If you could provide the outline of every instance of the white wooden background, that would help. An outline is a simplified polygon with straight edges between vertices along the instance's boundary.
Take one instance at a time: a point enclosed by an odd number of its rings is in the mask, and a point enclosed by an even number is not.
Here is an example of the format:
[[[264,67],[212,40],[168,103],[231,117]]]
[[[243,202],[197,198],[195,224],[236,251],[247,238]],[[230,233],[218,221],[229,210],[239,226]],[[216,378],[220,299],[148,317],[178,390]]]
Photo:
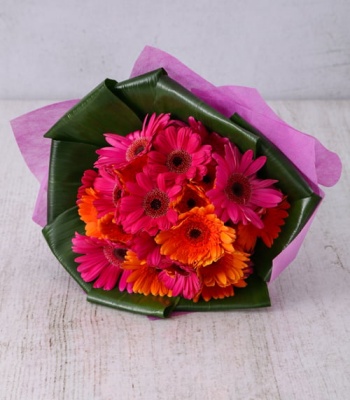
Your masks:
[[[350,98],[350,0],[123,0],[0,0],[0,99],[53,99],[80,98],[86,94],[86,88],[96,87],[105,76],[121,81],[128,78],[134,61],[145,45],[157,47],[172,54],[215,85],[233,84],[258,88],[265,98],[271,99]]]
[[[348,400],[350,391],[350,271],[349,252],[350,232],[349,193],[350,101],[276,101],[271,103],[281,116],[293,125],[318,137],[326,146],[340,154],[344,165],[343,177],[336,187],[326,190],[326,197],[296,260],[270,287],[272,307],[268,309],[182,315],[166,320],[150,320],[145,317],[86,303],[84,294],[52,256],[41,235],[40,228],[30,221],[38,184],[27,170],[12,136],[8,120],[49,102],[43,101],[0,101],[0,161],[1,165],[0,186],[1,209],[0,274],[0,399],[8,400],[115,399],[196,399],[202,400],[251,399],[267,400],[280,399]]]

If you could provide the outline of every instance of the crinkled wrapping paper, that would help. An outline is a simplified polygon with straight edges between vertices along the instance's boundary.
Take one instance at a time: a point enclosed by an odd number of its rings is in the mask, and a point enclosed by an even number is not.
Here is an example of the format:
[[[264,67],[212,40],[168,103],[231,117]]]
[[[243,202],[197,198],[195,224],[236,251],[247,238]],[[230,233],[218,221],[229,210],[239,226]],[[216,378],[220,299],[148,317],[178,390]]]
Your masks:
[[[314,192],[323,198],[323,193],[318,185],[331,186],[338,182],[341,172],[341,163],[338,155],[328,150],[316,139],[293,128],[280,119],[270,108],[255,89],[237,86],[227,86],[217,87],[206,81],[175,58],[164,52],[152,47],[146,47],[137,60],[132,71],[131,78],[159,68],[164,68],[169,76],[206,103],[227,117],[231,116],[236,113],[255,128],[259,130],[289,158],[305,178]],[[69,110],[80,100],[69,100],[44,107],[17,118],[11,122],[18,144],[28,166],[40,183],[40,188],[33,216],[34,221],[43,227],[47,221],[47,193],[48,171],[51,142],[42,136]],[[290,263],[294,259],[309,228],[313,219],[313,215],[295,239],[273,261],[270,281],[274,280]]]

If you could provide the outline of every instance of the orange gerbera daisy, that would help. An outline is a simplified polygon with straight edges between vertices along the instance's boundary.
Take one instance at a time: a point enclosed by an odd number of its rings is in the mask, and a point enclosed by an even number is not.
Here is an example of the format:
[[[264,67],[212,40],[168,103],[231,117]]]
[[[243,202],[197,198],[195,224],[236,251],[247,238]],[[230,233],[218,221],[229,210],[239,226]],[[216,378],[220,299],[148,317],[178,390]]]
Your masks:
[[[200,293],[196,295],[196,297],[192,300],[197,303],[201,296],[205,301],[208,301],[213,298],[214,299],[222,299],[228,297],[234,296],[234,290],[232,285],[227,286],[225,287],[221,287],[217,285],[213,285],[215,286],[203,286],[203,287]]]
[[[200,269],[199,273],[203,283],[206,286],[215,286],[226,287],[226,286],[238,283],[240,280],[244,279],[245,274],[245,270],[249,261],[248,254],[238,251],[230,253],[226,253],[216,262],[204,268]]]
[[[99,219],[97,225],[99,229],[102,239],[108,239],[112,241],[116,241],[126,243],[132,239],[132,235],[125,233],[121,225],[116,224],[114,214],[113,212],[112,212],[105,215]]]
[[[161,231],[155,238],[156,242],[161,245],[160,253],[168,256],[173,260],[178,261],[186,265],[192,265],[196,267],[206,266],[217,260],[223,256],[225,252],[234,252],[233,243],[236,237],[234,228],[225,226],[223,222],[218,218],[214,212],[214,206],[211,204],[205,207],[195,207],[188,212],[180,215],[177,224],[168,230]]]
[[[205,194],[203,189],[193,184],[187,184],[184,189],[179,201],[175,208],[181,213],[189,212],[193,207],[204,207],[210,203],[209,200]]]
[[[123,264],[123,269],[130,270],[133,272],[127,277],[127,282],[132,284],[132,289],[134,293],[137,293],[147,295],[151,294],[155,296],[162,296],[167,295],[171,297],[171,291],[159,280],[158,275],[161,270],[147,264],[146,260],[139,260],[136,254],[129,250],[125,256],[125,260]]]
[[[85,193],[77,202],[78,208],[78,212],[81,220],[86,223],[85,227],[86,235],[95,237],[100,238],[101,234],[99,227],[97,215],[98,215],[97,211],[94,205],[94,201],[98,198],[97,192],[92,188],[86,188]]]
[[[244,251],[252,251],[256,244],[257,238],[261,238],[267,247],[271,247],[274,241],[279,235],[281,231],[281,226],[285,225],[285,219],[289,216],[288,211],[290,205],[285,197],[282,202],[277,206],[273,208],[264,209],[261,218],[264,226],[261,230],[252,224],[243,225],[241,223],[237,225],[237,239],[236,244],[244,249]]]

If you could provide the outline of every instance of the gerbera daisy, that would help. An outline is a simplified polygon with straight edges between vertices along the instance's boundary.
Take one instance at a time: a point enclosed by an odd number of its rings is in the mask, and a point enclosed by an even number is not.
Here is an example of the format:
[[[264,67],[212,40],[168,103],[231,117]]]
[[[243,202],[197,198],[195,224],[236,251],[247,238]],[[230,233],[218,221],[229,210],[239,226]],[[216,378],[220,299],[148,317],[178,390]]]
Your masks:
[[[161,115],[152,114],[148,121],[147,116],[146,116],[141,130],[132,133],[124,137],[114,134],[109,133],[105,135],[106,141],[113,147],[107,147],[97,150],[99,157],[94,166],[99,167],[107,165],[117,169],[125,166],[132,161],[139,157],[142,157],[150,148],[152,141],[154,135],[163,129],[168,125],[170,118],[170,114],[159,114]]]
[[[266,162],[266,156],[261,156],[253,160],[253,151],[249,150],[242,155],[236,146],[230,144],[225,146],[225,158],[213,153],[213,157],[217,162],[216,186],[206,193],[215,206],[215,210],[218,216],[226,222],[230,219],[234,223],[242,222],[244,225],[250,222],[258,228],[263,228],[263,223],[256,210],[262,208],[268,208],[275,207],[282,200],[282,196],[281,192],[271,186],[278,181],[270,179],[263,180],[257,178],[256,174]]]
[[[212,299],[221,299],[234,296],[234,290],[233,285],[229,285],[225,287],[223,287],[216,285],[212,285],[214,286],[203,286],[201,291],[195,296],[193,300],[195,303],[198,302],[201,297],[207,302]]]
[[[154,150],[149,153],[148,167],[151,174],[154,176],[161,174],[165,174],[167,181],[174,182],[180,184],[187,179],[192,179],[196,177],[199,179],[204,176],[207,170],[205,165],[211,160],[211,146],[202,144],[200,136],[188,127],[181,127],[169,126],[157,135],[154,141]]]
[[[229,139],[220,135],[215,132],[208,132],[207,130],[201,121],[196,121],[193,117],[189,117],[188,122],[193,131],[199,134],[201,138],[203,144],[209,144],[211,147],[213,152],[217,153],[224,156],[224,146],[229,143]]]
[[[88,169],[90,170],[85,170],[83,176],[81,180],[82,184],[79,188],[78,190],[77,197],[79,199],[86,193],[85,190],[86,189],[92,187],[93,187],[95,180],[96,179],[98,175],[96,171],[94,170]]]
[[[146,173],[139,173],[136,177],[136,183],[130,182],[126,184],[127,190],[129,194],[121,198],[120,203],[119,223],[123,225],[124,230],[128,233],[134,234],[142,230],[146,231],[153,236],[157,233],[159,229],[168,229],[177,221],[178,215],[176,211],[171,207],[171,203],[174,201],[181,190],[181,186],[175,185],[170,188],[165,185],[164,175],[159,175],[156,180]]]
[[[193,268],[181,264],[170,260],[167,264],[159,274],[159,280],[163,282],[167,288],[171,289],[173,296],[181,296],[187,299],[192,299],[199,291],[201,287],[201,284],[196,272]]]
[[[100,238],[107,239],[114,241],[117,241],[129,244],[133,235],[125,233],[121,225],[117,224],[115,220],[115,215],[113,212],[103,216],[102,218],[98,220],[98,227],[100,234]]]
[[[221,287],[225,287],[236,283],[243,279],[244,279],[244,270],[248,267],[249,259],[248,254],[239,251],[235,251],[230,253],[226,253],[217,261],[206,267],[199,270],[199,274],[205,286],[212,286],[217,285]]]
[[[232,252],[234,249],[232,244],[235,239],[235,230],[227,226],[218,218],[214,212],[214,206],[211,204],[205,207],[195,207],[188,212],[180,215],[178,223],[170,229],[159,232],[155,239],[156,242],[161,245],[161,254],[165,255],[186,265],[191,265],[199,267],[208,265],[222,257],[225,252]]]
[[[176,204],[176,208],[180,213],[184,213],[190,210],[195,207],[203,207],[209,204],[209,200],[205,194],[202,188],[194,184],[187,184],[184,188],[178,203]]]
[[[160,253],[160,246],[155,242],[154,237],[150,235],[146,231],[142,231],[137,234],[132,236],[132,241],[130,245],[131,250],[135,252],[138,258],[146,260],[149,265],[157,266],[160,264],[162,257]]]
[[[160,270],[154,266],[147,264],[146,260],[140,260],[135,253],[129,250],[126,255],[125,260],[123,264],[123,269],[131,271],[127,279],[127,282],[132,285],[132,289],[134,293],[137,293],[147,295],[151,294],[155,296],[159,296],[170,295],[171,297],[171,292],[165,285],[162,281],[160,281],[158,276]]]
[[[80,272],[82,279],[87,282],[95,281],[93,285],[94,288],[102,288],[105,290],[110,290],[115,287],[118,279],[123,273],[122,267],[127,250],[126,246],[121,243],[117,243],[86,236],[76,233],[72,241],[73,244],[72,251],[81,255],[74,259],[79,265],[76,271]]]
[[[119,175],[115,170],[109,170],[102,167],[99,171],[99,176],[95,180],[94,184],[94,188],[98,193],[98,198],[94,201],[94,205],[98,213],[98,218],[100,218],[106,214],[113,212],[113,213],[118,212],[118,206],[124,190],[123,185],[120,180]]]
[[[93,188],[85,188],[85,194],[82,195],[80,199],[77,200],[78,210],[79,215],[81,220],[85,223],[85,231],[88,236],[100,237],[101,234],[98,223],[97,211],[93,203],[99,198],[96,192]]]
[[[212,158],[211,162],[206,165],[207,169],[206,173],[200,180],[196,180],[196,182],[195,183],[202,187],[204,190],[206,192],[214,188],[216,177],[216,168],[217,164],[215,160],[213,159]]]
[[[263,209],[259,212],[264,226],[262,230],[251,224],[244,225],[240,223],[236,226],[237,234],[237,240],[236,244],[242,247],[246,251],[252,251],[255,246],[257,238],[261,238],[267,247],[271,247],[274,241],[279,235],[281,231],[281,226],[285,225],[285,220],[288,216],[288,210],[290,206],[286,198],[274,208]]]

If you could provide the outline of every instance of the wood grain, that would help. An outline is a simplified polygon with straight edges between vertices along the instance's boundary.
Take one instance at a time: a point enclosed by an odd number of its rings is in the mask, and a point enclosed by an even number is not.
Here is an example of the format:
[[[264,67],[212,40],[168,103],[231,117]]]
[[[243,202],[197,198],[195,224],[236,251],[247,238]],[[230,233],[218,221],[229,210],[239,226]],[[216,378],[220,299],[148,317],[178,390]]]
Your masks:
[[[168,320],[155,320],[87,303],[82,292],[53,257],[42,238],[40,228],[30,220],[38,185],[27,169],[12,136],[8,120],[47,103],[35,101],[0,101],[1,212],[0,270],[2,281],[0,288],[0,399],[102,399],[262,399],[347,399],[350,390],[350,266],[348,261],[350,236],[349,191],[350,101],[292,101],[270,102],[278,114],[292,125],[317,137],[330,149],[339,153],[345,166],[339,185],[326,190],[326,197],[296,260],[270,287],[272,308],[260,310],[179,315]]]

